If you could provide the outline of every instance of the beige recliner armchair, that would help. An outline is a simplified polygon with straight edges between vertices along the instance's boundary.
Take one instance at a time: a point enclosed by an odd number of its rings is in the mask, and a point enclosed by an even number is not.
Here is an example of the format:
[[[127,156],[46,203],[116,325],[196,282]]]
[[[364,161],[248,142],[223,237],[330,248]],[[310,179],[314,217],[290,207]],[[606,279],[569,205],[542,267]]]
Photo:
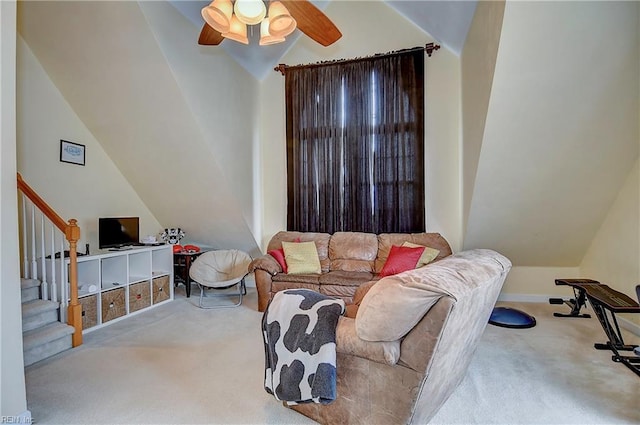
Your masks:
[[[341,317],[337,331],[337,399],[329,405],[305,404],[290,407],[322,424],[375,424],[428,423],[462,380],[488,321],[511,264],[507,258],[491,250],[471,250],[459,253],[427,266],[385,278],[361,287],[354,298],[356,305],[349,310],[354,317]]]

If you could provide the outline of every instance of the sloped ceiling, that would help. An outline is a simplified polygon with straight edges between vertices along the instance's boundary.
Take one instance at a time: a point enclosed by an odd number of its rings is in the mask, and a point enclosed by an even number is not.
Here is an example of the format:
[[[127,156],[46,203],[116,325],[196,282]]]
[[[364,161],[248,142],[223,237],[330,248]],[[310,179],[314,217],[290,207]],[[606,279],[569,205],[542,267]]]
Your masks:
[[[173,9],[166,3],[151,2],[143,6],[152,9],[146,17],[137,2],[62,2],[19,2],[18,30],[60,91],[161,224],[168,227],[181,227],[196,241],[210,246],[242,249],[255,255],[260,250],[252,232],[254,184],[251,162],[254,136],[252,129],[240,120],[229,121],[228,117],[215,113],[216,103],[210,103],[194,113],[190,97],[196,86],[209,99],[209,90],[234,98],[235,103],[226,107],[231,114],[241,114],[253,121],[255,80],[226,56],[209,55],[209,61],[193,73],[180,69],[179,57],[172,68],[169,63],[175,50],[169,44],[162,50],[156,40],[164,35],[153,31],[166,16],[161,13]],[[189,38],[188,49],[180,45],[184,55],[198,56],[198,46],[190,41],[195,33],[192,26],[178,19],[165,26],[164,31],[175,31],[173,41],[179,40],[181,35]],[[212,84],[209,77],[218,73],[234,75],[234,79]],[[226,146],[237,144],[247,147],[230,149]]]
[[[505,9],[501,36],[464,243],[465,248],[490,247],[505,253],[515,264],[527,266],[578,266],[638,157],[640,142],[638,131],[640,70],[639,4],[635,2],[508,2]]]
[[[168,2],[19,2],[19,31],[57,87],[161,223],[183,223],[187,231],[211,246],[236,247],[255,254],[259,251],[256,241],[260,190],[260,175],[254,172],[260,136],[250,124],[258,121],[255,97],[260,91],[258,77],[264,70],[230,57],[226,50],[195,45],[202,23],[189,22]],[[470,197],[463,248],[485,247],[500,250],[519,266],[577,266],[580,262],[636,159],[639,151],[638,104],[640,65],[639,2],[508,2],[505,7],[495,68],[478,149],[477,170],[471,186],[464,189]],[[411,11],[408,6],[444,11],[459,10],[453,5],[400,1],[395,9],[424,25],[417,10]],[[453,37],[448,41],[435,24],[428,32],[453,51],[459,50]],[[215,95],[223,92],[225,114]],[[234,76],[218,82],[217,75]],[[282,53],[275,53],[272,60],[276,62]]]
[[[466,36],[472,21],[477,1],[462,1],[386,0],[387,4],[408,20],[430,35],[439,43],[459,56],[463,48]],[[219,47],[208,47],[212,49],[222,48],[233,58],[250,73],[260,80],[277,64],[279,60],[297,40],[302,35],[300,31],[295,31],[284,43],[268,46],[259,46],[257,42],[259,36],[258,32],[249,28],[250,45],[245,45],[229,40],[224,40]],[[194,1],[170,0],[171,4],[200,29],[204,23],[201,14],[202,8],[208,5],[209,1]],[[312,0],[313,4],[323,11],[329,3],[330,0]]]

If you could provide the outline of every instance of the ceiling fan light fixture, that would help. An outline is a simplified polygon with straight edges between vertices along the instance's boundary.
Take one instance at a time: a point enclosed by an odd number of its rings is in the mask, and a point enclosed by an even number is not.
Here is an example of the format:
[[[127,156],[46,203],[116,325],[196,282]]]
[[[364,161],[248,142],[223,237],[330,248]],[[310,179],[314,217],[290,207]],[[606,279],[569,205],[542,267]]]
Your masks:
[[[235,14],[242,23],[249,25],[254,25],[260,23],[266,15],[267,10],[263,1],[261,0],[236,0],[234,7]]]
[[[262,46],[280,43],[285,41],[285,37],[280,37],[274,36],[269,33],[269,18],[265,18],[261,23],[260,32],[261,36],[258,44]]]
[[[229,31],[221,34],[224,37],[245,44],[250,44],[247,36],[247,29],[246,24],[242,23],[235,15],[231,18]]]
[[[297,24],[294,18],[290,14],[286,7],[279,1],[272,1],[269,8],[269,17],[270,21],[269,28],[269,33],[274,36],[285,37],[293,32],[296,28]]]
[[[203,18],[212,28],[221,33],[228,32],[229,30],[231,18],[233,11],[233,5],[230,0],[214,0],[210,5],[202,9],[201,13]]]

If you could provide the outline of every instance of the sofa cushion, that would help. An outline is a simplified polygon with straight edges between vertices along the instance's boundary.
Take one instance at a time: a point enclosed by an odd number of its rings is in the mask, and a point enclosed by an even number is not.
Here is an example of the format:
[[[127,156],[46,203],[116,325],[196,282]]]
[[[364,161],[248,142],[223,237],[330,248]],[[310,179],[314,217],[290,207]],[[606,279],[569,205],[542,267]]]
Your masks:
[[[356,319],[356,329],[359,337],[368,341],[392,341],[400,339],[410,331],[424,315],[443,295],[439,292],[406,283],[403,278],[407,273],[385,277],[379,281],[368,291],[357,310]],[[422,269],[413,270],[409,273],[413,274],[433,266],[429,266]]]
[[[295,282],[315,284],[318,285],[319,283],[319,279],[321,275],[317,274],[299,274],[295,275],[289,274],[279,273],[271,277],[273,282]]]
[[[356,315],[356,329],[360,338],[370,341],[392,341],[401,338],[413,328],[424,315],[441,297],[446,296],[456,299],[469,293],[506,273],[511,266],[510,260],[493,251],[476,249],[461,252],[424,267],[384,278],[377,282],[363,298]]]
[[[398,361],[400,357],[400,341],[382,342],[374,342],[366,341],[358,337],[355,326],[355,320],[347,317],[340,317],[337,325],[336,334],[336,350],[337,352],[356,356],[374,361],[380,363],[391,365],[395,365]]]
[[[415,269],[418,262],[426,247],[416,247],[392,246],[386,261],[379,274],[382,277],[393,275],[409,270]]]
[[[290,231],[281,231],[272,237],[267,247],[267,251],[282,248],[282,241],[291,242],[306,242],[311,241],[315,242],[316,247],[322,271],[324,272],[328,272],[330,263],[328,257],[328,248],[331,235],[327,233],[301,232]]]
[[[352,298],[352,302],[347,304],[346,308],[345,317],[355,318],[360,305],[365,296],[370,289],[378,280],[373,280],[368,282],[361,284],[356,290]]]
[[[392,233],[383,233],[378,236],[378,253],[375,262],[375,272],[379,273],[385,263],[390,250],[393,245],[401,246],[406,241],[423,246],[433,248],[440,251],[438,255],[434,260],[435,262],[452,254],[451,248],[446,240],[438,233],[416,233],[412,234]]]
[[[371,272],[351,272],[338,270],[322,274],[318,281],[321,284],[326,284],[342,286],[354,286],[356,287],[375,278]]]
[[[297,243],[293,242],[282,242],[282,246],[284,251],[288,274],[298,274],[321,273],[321,267],[316,247],[313,241],[301,242]]]
[[[282,282],[273,281],[270,293],[274,294],[280,291],[288,289],[307,289],[315,291],[320,293],[320,286],[316,283],[287,282]]]
[[[377,235],[371,233],[353,232],[336,232],[331,237],[329,244],[329,249],[330,271],[339,270],[353,272],[373,272],[378,249]]]

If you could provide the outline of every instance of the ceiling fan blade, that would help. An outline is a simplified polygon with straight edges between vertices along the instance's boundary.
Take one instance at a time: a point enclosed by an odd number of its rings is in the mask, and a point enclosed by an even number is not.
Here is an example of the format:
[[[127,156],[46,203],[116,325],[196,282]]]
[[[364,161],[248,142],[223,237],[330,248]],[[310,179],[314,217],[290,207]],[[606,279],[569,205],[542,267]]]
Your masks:
[[[211,26],[205,23],[203,27],[198,40],[198,44],[203,45],[219,45],[224,39],[221,33],[212,28]]]
[[[332,44],[336,41],[341,38],[342,34],[332,21],[320,10],[314,5],[307,0],[281,0],[297,23],[297,28],[305,34],[323,46],[328,46]]]

